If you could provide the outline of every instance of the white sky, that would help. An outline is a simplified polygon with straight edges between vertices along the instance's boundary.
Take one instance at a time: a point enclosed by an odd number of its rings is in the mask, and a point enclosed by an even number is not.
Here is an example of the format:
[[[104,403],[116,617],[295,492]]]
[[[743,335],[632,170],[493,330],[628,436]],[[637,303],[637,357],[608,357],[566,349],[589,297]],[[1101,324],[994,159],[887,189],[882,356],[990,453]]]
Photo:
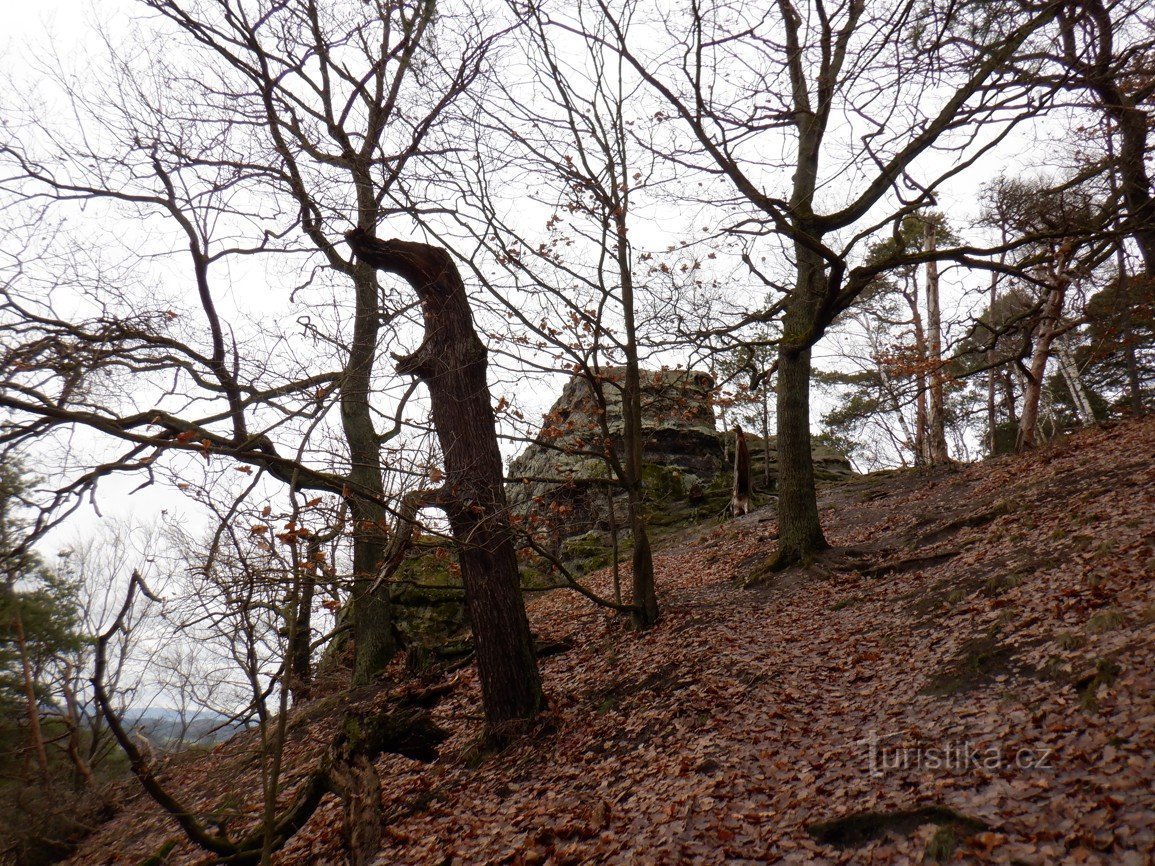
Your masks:
[[[35,2],[20,0],[0,0],[0,18],[6,27],[0,41],[4,49],[0,58],[0,75],[28,83],[32,66],[23,62],[26,56],[42,57],[51,50],[66,59],[74,58],[81,64],[89,46],[95,47],[99,38],[93,29],[97,22],[114,21],[119,16],[138,13],[139,6],[126,0],[42,0]],[[145,521],[160,508],[172,513],[196,513],[179,493],[156,486],[131,498],[125,494],[138,483],[136,479],[110,478],[101,483],[100,504],[105,513],[123,515],[134,512]],[[984,176],[983,171],[974,171],[941,192],[940,205],[955,222],[964,222],[973,215],[974,190]],[[984,175],[992,176],[1003,169],[1014,175],[1017,168],[1013,146],[1003,150],[999,158],[988,163]],[[815,357],[819,366],[833,366],[838,347],[828,339],[816,347]],[[81,528],[95,526],[100,519],[85,505],[83,518],[75,521]],[[553,394],[536,397],[535,403],[546,405],[553,400]],[[824,408],[816,403],[812,417],[816,426]],[[269,304],[279,303],[277,296],[268,295]],[[110,33],[119,30],[114,22],[109,27]],[[1022,141],[1022,148],[1029,148],[1032,142]],[[954,289],[958,293],[962,285],[955,284]],[[230,281],[222,281],[226,291]],[[682,222],[679,216],[672,223]]]

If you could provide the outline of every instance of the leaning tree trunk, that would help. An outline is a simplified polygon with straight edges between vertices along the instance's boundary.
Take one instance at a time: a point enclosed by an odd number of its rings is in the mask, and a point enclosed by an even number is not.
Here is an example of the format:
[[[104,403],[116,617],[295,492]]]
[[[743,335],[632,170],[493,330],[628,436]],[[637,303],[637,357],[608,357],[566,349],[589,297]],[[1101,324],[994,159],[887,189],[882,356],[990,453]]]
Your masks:
[[[1024,391],[1022,412],[1020,419],[1017,446],[1020,451],[1034,447],[1037,441],[1038,418],[1047,364],[1050,358],[1052,345],[1059,333],[1059,327],[1068,279],[1061,269],[1055,277],[1042,311],[1038,327],[1034,349]]]
[[[40,721],[40,712],[26,640],[20,602],[16,600],[14,606],[15,614],[12,621],[16,646],[21,665],[30,747],[36,759],[40,780],[45,781],[50,777],[46,749]]]
[[[1059,364],[1059,369],[1070,393],[1079,423],[1084,427],[1092,425],[1095,420],[1092,404],[1073,354],[1065,338],[1060,338],[1054,343],[1055,354]]]
[[[426,332],[422,345],[409,356],[397,358],[397,372],[415,375],[429,388],[433,423],[445,458],[445,483],[438,503],[447,514],[457,549],[474,637],[486,719],[491,731],[511,721],[533,717],[543,706],[542,690],[519,581],[514,544],[509,524],[495,418],[486,376],[487,352],[476,332],[461,276],[449,253],[439,247],[399,240],[381,241],[356,228],[345,235],[357,257],[373,267],[401,277],[412,286],[421,301]]]

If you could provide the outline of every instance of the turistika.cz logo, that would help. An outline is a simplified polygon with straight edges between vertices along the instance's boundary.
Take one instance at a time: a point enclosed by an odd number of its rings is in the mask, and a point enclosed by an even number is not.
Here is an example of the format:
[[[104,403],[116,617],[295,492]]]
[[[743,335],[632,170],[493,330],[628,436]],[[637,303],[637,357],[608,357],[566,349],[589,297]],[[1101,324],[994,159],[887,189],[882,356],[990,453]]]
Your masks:
[[[997,745],[977,745],[967,741],[930,744],[921,742],[914,744],[894,740],[908,732],[898,732],[882,736],[872,729],[865,738],[856,744],[864,748],[866,761],[871,776],[879,777],[889,773],[913,770],[928,770],[959,774],[978,771],[993,772],[1012,767],[1021,770],[1049,770],[1052,748],[1022,748],[1006,749]]]

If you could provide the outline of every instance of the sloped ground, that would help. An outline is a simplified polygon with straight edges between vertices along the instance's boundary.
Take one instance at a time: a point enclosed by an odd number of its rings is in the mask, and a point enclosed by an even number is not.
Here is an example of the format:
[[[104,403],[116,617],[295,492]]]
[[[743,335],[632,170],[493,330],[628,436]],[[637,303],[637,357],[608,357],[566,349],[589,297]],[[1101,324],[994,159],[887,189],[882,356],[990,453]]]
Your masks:
[[[920,863],[928,856],[952,862],[1145,864],[1155,845],[1155,421],[1086,432],[1028,455],[952,470],[871,475],[824,491],[824,523],[835,550],[805,570],[790,570],[752,589],[740,588],[775,544],[771,510],[690,534],[656,558],[664,618],[653,631],[634,635],[572,594],[552,593],[531,605],[534,628],[543,639],[571,641],[573,649],[541,661],[552,709],[533,735],[497,756],[474,751],[480,713],[474,671],[459,671],[456,691],[436,710],[436,719],[454,734],[432,766],[390,757],[379,762],[391,825],[379,863],[779,862],[808,863]],[[122,815],[84,845],[75,863],[136,862],[178,836],[145,798],[133,796]],[[234,790],[258,791],[250,741],[238,738],[207,759],[174,764],[168,776],[200,791],[200,804]],[[340,862],[339,808],[334,800],[275,859],[284,864]],[[301,775],[322,745],[333,716],[322,704],[299,718],[289,764]],[[163,863],[206,861],[180,843]],[[591,581],[606,591],[605,574]]]

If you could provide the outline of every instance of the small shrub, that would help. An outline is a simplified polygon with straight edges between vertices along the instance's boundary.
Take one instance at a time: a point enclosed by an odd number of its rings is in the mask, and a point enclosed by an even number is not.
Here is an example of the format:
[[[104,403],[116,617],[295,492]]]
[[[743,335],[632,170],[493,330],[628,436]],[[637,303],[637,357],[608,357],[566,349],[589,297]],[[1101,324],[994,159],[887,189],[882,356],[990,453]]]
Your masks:
[[[1088,624],[1088,627],[1092,634],[1100,635],[1112,631],[1116,630],[1125,624],[1126,620],[1125,616],[1120,611],[1112,609],[1098,611],[1091,618]]]
[[[959,846],[959,837],[953,826],[947,825],[938,827],[938,828],[928,843],[926,850],[926,859],[938,863],[946,863],[953,855]]]

